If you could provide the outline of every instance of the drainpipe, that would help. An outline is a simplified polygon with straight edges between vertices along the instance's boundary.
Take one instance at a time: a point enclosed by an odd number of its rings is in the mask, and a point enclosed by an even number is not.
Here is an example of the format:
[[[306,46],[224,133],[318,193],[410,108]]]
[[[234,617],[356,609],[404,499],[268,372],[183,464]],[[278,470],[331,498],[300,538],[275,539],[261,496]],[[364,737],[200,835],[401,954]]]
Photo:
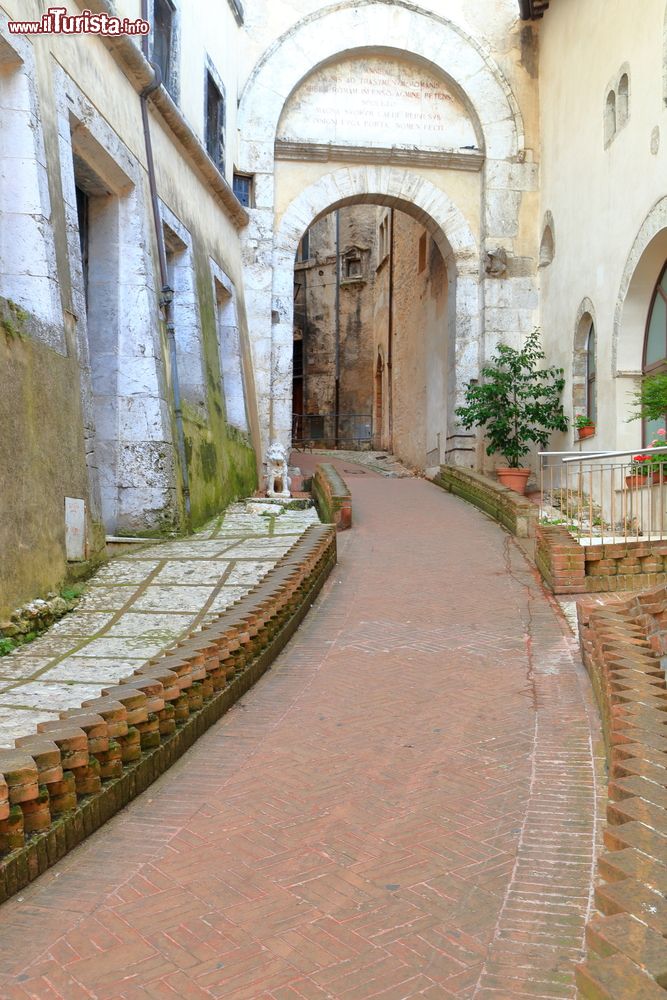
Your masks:
[[[339,210],[336,210],[336,274],[335,297],[335,369],[334,428],[335,448],[339,442],[339,413],[340,391],[340,223]]]
[[[303,270],[304,313],[303,311],[304,321],[302,335],[302,398],[303,422],[305,427],[305,416],[308,412],[307,401],[308,401],[307,390],[307,349],[308,327],[308,304],[307,300],[308,290],[308,265]]]
[[[155,168],[148,110],[148,98],[151,93],[159,88],[162,82],[159,67],[151,62],[155,76],[153,81],[139,93],[150,193],[157,246],[161,284],[160,304],[165,320],[171,371],[172,389],[177,441],[177,448],[182,477],[182,488],[187,525],[190,526],[191,510],[190,482],[186,454],[176,346],[175,325],[173,319],[173,302],[174,290],[170,287],[164,234],[160,211],[155,172]],[[142,36],[142,50],[144,55],[148,60],[148,36]],[[148,0],[142,0],[142,19],[148,20]]]
[[[386,367],[388,372],[387,377],[388,381],[387,392],[388,434],[388,449],[393,450],[393,391],[392,368],[393,344],[393,301],[394,279],[394,211],[393,207],[390,211],[390,239],[389,262],[389,283],[388,338]]]

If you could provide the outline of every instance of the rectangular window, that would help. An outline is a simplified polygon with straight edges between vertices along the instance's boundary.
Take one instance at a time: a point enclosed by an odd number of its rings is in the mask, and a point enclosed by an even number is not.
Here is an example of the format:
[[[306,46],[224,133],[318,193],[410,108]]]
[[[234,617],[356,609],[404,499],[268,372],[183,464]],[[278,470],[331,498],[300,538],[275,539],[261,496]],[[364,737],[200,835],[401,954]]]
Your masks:
[[[377,237],[378,257],[378,268],[389,255],[391,234],[390,233],[390,221],[389,214],[385,214],[379,225]]]
[[[252,207],[253,181],[252,175],[241,174],[235,173],[233,179],[233,190],[235,195],[241,204],[246,207]]]
[[[228,278],[214,264],[213,272],[217,327],[223,390],[227,422],[241,431],[248,431],[244,373],[240,333],[238,322],[234,288]]]
[[[159,67],[163,83],[167,90],[172,91],[173,68],[172,64],[174,29],[174,7],[169,0],[154,0],[152,34],[153,39],[152,48],[152,59]]]
[[[301,378],[303,375],[303,340],[299,340],[295,339],[293,342],[293,379]]]
[[[175,329],[175,338],[181,396],[202,412],[206,413],[206,391],[202,339],[190,234],[175,216],[162,205],[163,226],[169,285],[174,291],[172,313]]]
[[[85,302],[88,307],[88,276],[89,270],[88,266],[89,252],[89,199],[87,194],[79,187],[75,185],[76,203],[79,232],[79,242],[80,248]]]
[[[418,255],[418,270],[420,273],[425,269],[426,265],[427,237],[427,233],[423,233],[419,240]]]
[[[206,147],[209,155],[220,171],[224,173],[225,144],[224,140],[225,114],[224,98],[211,73],[207,71],[206,78]]]
[[[309,239],[310,230],[306,230],[299,243],[297,250],[297,261],[300,262],[306,261],[310,258]]]

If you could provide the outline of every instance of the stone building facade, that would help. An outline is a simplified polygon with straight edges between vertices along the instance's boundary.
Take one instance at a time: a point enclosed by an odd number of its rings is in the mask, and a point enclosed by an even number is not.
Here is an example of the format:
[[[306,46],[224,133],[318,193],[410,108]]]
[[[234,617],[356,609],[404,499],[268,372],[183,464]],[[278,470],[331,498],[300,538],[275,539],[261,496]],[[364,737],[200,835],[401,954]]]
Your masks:
[[[468,380],[477,377],[482,361],[500,338],[517,342],[537,324],[538,102],[536,44],[532,27],[521,21],[515,0],[481,4],[458,0],[447,5],[446,15],[436,0],[416,5],[399,0],[330,3],[308,2],[296,9],[291,3],[255,2],[247,27],[252,55],[239,103],[239,168],[254,175],[255,200],[244,235],[246,301],[253,338],[260,421],[267,437],[290,438],[292,418],[293,270],[296,251],[305,229],[328,212],[352,204],[369,204],[403,211],[427,229],[447,266],[448,302],[439,377],[445,390],[444,413],[431,428],[427,449],[439,460],[475,462],[476,442],[458,429],[454,413]],[[485,268],[486,254],[501,246],[507,252],[507,266],[501,280]]]
[[[69,15],[81,15],[82,6],[136,20],[146,14],[154,27],[149,35],[35,34],[9,23],[41,18],[45,8],[36,0],[9,0],[0,12],[0,465],[0,614],[59,585],[72,561],[94,559],[103,550],[105,535],[147,534],[199,524],[235,496],[251,492],[256,483],[259,434],[244,299],[239,231],[247,222],[246,211],[233,192],[235,117],[241,8],[233,2],[213,5],[151,0],[147,2],[67,4]],[[162,86],[150,60],[161,68]]]
[[[539,325],[549,360],[566,369],[568,415],[595,409],[598,429],[588,448],[639,447],[642,424],[630,421],[630,394],[646,370],[667,365],[660,324],[666,296],[658,290],[667,256],[665,0],[643,0],[640,11],[623,0],[418,0],[220,0],[68,0],[66,11],[149,19],[149,35],[38,34],[10,29],[9,21],[43,16],[40,0],[5,0],[0,15],[0,411],[1,415],[0,606],[5,609],[58,584],[69,560],[100,551],[104,534],[143,533],[199,523],[233,496],[254,488],[268,441],[291,442],[294,409],[308,411],[308,397],[294,408],[294,331],[308,295],[322,278],[324,312],[331,316],[331,269],[366,267],[366,278],[345,272],[337,292],[346,311],[339,339],[339,407],[371,414],[373,438],[419,469],[445,462],[480,467],[487,462],[480,438],[459,428],[454,410],[500,340],[517,345]],[[321,265],[296,259],[296,271],[311,287],[294,306],[295,260],[307,229],[323,240]],[[333,263],[332,237],[332,213],[338,213],[345,255]],[[321,408],[336,409],[320,372]],[[378,260],[391,232],[393,268]],[[572,448],[571,432],[553,439],[554,448]],[[646,354],[646,324],[655,332]]]
[[[540,121],[541,150],[539,232],[541,247],[539,266],[540,322],[551,360],[563,366],[567,380],[565,405],[569,413],[591,411],[596,420],[596,434],[577,446],[589,451],[636,449],[652,437],[651,428],[632,418],[632,396],[645,372],[666,366],[667,348],[662,301],[653,310],[667,257],[667,5],[661,0],[647,0],[639,6],[596,0],[584,5],[554,0],[533,25],[539,40]],[[572,448],[574,436],[573,432],[554,439],[553,448]],[[646,343],[652,317],[655,337]]]

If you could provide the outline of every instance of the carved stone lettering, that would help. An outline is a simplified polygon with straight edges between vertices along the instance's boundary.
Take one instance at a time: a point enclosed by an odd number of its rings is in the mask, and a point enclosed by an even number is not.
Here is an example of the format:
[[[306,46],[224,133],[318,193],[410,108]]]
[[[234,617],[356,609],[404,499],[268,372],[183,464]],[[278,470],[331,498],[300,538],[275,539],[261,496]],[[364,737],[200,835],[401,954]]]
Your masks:
[[[476,135],[465,107],[444,78],[412,63],[385,59],[379,56],[344,60],[320,69],[304,81],[288,101],[279,124],[277,139],[290,141],[344,144],[358,146],[392,146],[433,150],[455,150],[477,146]]]

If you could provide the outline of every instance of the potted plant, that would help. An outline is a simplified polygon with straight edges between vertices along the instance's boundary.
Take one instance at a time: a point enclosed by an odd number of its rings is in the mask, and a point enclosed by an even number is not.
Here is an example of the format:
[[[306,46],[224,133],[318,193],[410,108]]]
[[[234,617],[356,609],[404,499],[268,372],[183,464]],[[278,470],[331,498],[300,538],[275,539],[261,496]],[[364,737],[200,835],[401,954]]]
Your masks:
[[[529,452],[532,443],[546,448],[552,431],[567,431],[568,421],[561,404],[561,397],[565,382],[562,369],[554,367],[544,368],[538,367],[545,357],[537,328],[527,339],[523,347],[518,349],[500,343],[490,362],[481,370],[481,382],[477,384],[469,383],[465,391],[465,405],[455,411],[465,429],[475,426],[484,427],[488,444],[486,450],[488,456],[499,452],[505,459],[508,466],[496,468],[499,480],[519,493],[524,493],[530,469],[521,467],[520,460]]]
[[[591,436],[595,433],[596,427],[595,422],[589,417],[583,414],[577,416],[575,419],[575,425],[578,431],[578,438],[581,440]]]
[[[651,468],[650,472],[652,484],[661,483],[667,481],[667,452],[651,456]],[[667,429],[661,428],[656,431],[656,437],[650,442],[650,448],[667,447]]]
[[[667,371],[645,377],[638,391],[633,394],[632,400],[637,409],[630,419],[644,419],[650,421],[661,420],[667,413]]]
[[[632,487],[661,484],[667,479],[667,453],[655,454],[640,453],[632,458],[630,473],[626,478],[626,485]],[[666,447],[665,439],[667,432],[663,427],[656,432],[657,437],[653,439],[647,447],[653,448]]]
[[[649,455],[641,454],[633,456],[630,466],[630,474],[625,477],[626,486],[630,488],[638,488],[648,484],[648,478],[651,466],[651,459]]]

